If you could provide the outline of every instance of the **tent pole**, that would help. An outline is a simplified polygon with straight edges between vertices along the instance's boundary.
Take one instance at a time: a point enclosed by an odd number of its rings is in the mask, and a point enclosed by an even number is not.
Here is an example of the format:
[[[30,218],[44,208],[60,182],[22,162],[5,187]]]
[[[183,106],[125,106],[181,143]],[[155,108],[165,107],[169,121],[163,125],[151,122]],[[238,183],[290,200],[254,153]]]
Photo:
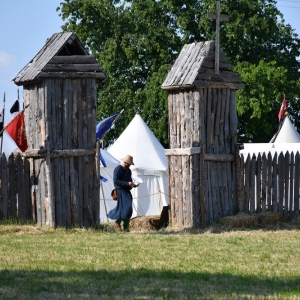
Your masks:
[[[107,223],[108,221],[107,212],[108,214],[107,210],[106,201],[103,188],[102,180],[100,178],[100,184],[103,197],[105,210],[106,213]]]
[[[160,213],[162,211],[161,198],[161,191],[159,188],[158,193],[158,201]]]

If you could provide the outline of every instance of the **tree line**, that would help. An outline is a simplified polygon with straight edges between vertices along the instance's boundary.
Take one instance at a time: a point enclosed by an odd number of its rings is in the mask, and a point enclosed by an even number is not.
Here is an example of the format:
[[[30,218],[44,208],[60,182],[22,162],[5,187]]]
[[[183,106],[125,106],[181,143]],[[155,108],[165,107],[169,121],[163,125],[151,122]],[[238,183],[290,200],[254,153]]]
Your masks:
[[[98,88],[98,102],[97,121],[117,113],[124,109],[122,116],[118,120],[114,130],[109,131],[105,139],[106,147],[119,136],[138,111],[164,147],[168,148],[168,118],[167,93],[161,89],[161,85],[179,53],[185,44],[215,39],[215,21],[207,17],[208,12],[215,13],[217,0],[64,0],[57,9],[64,23],[62,27],[63,31],[74,31],[90,52],[98,61],[109,79]],[[300,104],[298,100],[300,94],[299,73],[300,40],[294,29],[286,23],[281,12],[277,9],[275,0],[221,0],[221,13],[230,16],[230,22],[221,22],[220,37],[220,47],[234,66],[234,72],[240,75],[246,88],[237,92],[238,142],[268,142],[278,129],[278,112],[285,93],[288,104],[288,111],[296,127],[300,130]]]

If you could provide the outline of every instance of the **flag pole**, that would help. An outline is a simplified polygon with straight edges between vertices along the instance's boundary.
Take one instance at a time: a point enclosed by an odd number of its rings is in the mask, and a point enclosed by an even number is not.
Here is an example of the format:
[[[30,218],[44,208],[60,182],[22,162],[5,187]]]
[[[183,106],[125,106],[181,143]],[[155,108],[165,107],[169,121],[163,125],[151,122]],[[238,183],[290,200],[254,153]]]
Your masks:
[[[111,129],[112,125],[114,125],[114,124],[121,115],[123,113],[124,109],[123,108],[119,114],[112,123],[111,127],[110,127]],[[108,130],[103,134],[102,139],[103,141],[103,138],[105,135],[110,129]]]
[[[3,127],[4,127],[5,109],[5,92],[4,92],[3,107],[3,120],[2,118],[3,123]],[[4,128],[3,128],[0,134],[1,136],[1,150],[0,152],[2,157],[3,140],[3,134]]]

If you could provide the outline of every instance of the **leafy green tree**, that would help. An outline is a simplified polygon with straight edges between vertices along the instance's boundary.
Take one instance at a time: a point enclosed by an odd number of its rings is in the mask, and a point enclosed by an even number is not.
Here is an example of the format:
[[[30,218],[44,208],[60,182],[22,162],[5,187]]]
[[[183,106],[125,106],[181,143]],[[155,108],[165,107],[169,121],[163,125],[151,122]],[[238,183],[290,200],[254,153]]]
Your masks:
[[[124,109],[125,111],[117,122],[117,127],[106,136],[106,145],[118,137],[128,124],[136,112],[140,114],[163,145],[168,147],[167,106],[167,94],[161,90],[162,82],[184,44],[215,39],[215,21],[207,18],[207,12],[215,12],[216,0],[87,0],[65,0],[58,9],[65,24],[63,29],[76,32],[81,40],[95,57],[109,78],[98,90],[99,101],[98,116],[99,121]],[[300,129],[300,116],[297,116],[299,91],[295,87],[299,77],[299,63],[296,58],[300,56],[300,41],[290,26],[284,24],[283,17],[276,7],[276,0],[222,0],[221,5],[221,13],[230,15],[230,22],[221,22],[221,48],[235,67],[235,72],[240,74],[245,83],[245,90],[238,92],[239,136],[240,141],[266,141],[274,128],[274,124],[283,94],[288,94],[290,99],[290,111]],[[259,125],[263,119],[266,130],[259,130]],[[279,69],[278,76],[270,77],[271,72]],[[255,80],[260,80],[260,84],[255,84]],[[275,79],[275,84],[271,84]]]
[[[254,140],[257,142],[269,142],[278,129],[279,124],[278,113],[285,93],[288,100],[291,94],[292,95],[300,91],[299,81],[287,81],[287,70],[283,67],[277,67],[275,62],[268,62],[260,61],[257,65],[246,62],[238,63],[235,69],[242,77],[244,82],[245,87],[237,93],[237,110],[239,118],[238,129],[240,142],[248,142]]]

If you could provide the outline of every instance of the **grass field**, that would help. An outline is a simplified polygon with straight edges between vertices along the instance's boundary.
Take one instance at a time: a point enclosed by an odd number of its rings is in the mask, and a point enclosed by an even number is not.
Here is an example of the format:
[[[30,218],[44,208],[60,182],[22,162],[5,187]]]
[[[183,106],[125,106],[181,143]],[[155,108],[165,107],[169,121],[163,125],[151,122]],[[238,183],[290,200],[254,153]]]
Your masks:
[[[291,228],[275,230],[269,229],[235,231],[217,230],[213,228],[198,230],[173,231],[169,229],[158,231],[136,231],[128,233],[116,233],[107,226],[105,231],[98,230],[74,229],[67,230],[61,229],[38,228],[34,226],[0,225],[0,299],[208,299],[300,299],[300,231],[296,228]]]

